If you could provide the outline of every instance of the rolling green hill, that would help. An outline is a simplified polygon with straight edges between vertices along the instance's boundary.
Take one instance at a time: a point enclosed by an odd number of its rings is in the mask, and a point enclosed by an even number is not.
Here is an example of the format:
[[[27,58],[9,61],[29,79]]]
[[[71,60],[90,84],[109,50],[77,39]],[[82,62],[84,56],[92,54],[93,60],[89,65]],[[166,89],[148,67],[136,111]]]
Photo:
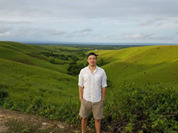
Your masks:
[[[106,70],[108,79],[116,89],[124,84],[132,84],[135,86],[143,86],[146,84],[162,84],[166,86],[178,86],[178,74],[177,70],[178,66],[178,46],[156,46],[132,47],[116,50],[99,50],[95,51],[99,56],[99,61],[102,57],[107,64],[100,66]],[[66,74],[68,64],[68,60],[55,59],[59,62],[66,62],[63,64],[53,64],[49,62],[51,57],[46,56],[41,52],[48,52],[55,51],[56,53],[65,54],[75,53],[75,50],[81,50],[78,48],[67,46],[58,46],[46,45],[42,46],[34,45],[26,45],[21,43],[11,42],[0,42],[0,49],[1,69],[0,71],[1,75],[1,83],[6,83],[4,79],[10,80],[13,87],[13,83],[17,82],[16,84],[20,86],[22,82],[24,87],[26,82],[27,84],[25,88],[32,88],[38,86],[42,89],[43,87],[49,88],[53,88],[52,85],[57,84],[54,90],[60,86],[64,87],[65,85],[56,81],[60,81],[60,77],[73,78],[75,82],[70,82],[71,87],[76,86],[77,78]],[[45,73],[42,75],[50,75],[50,73],[55,73],[59,75],[55,77],[54,81],[48,82],[54,78],[43,77],[40,73]],[[29,71],[32,75],[36,75],[31,83],[27,82],[29,80],[34,78],[29,75],[25,75],[24,71],[28,72]],[[23,82],[17,80],[19,74],[21,79],[28,77],[28,80]],[[82,59],[78,62],[86,62],[85,58],[79,56],[77,57]],[[38,85],[28,85],[34,83],[32,82],[37,82],[38,79]],[[45,83],[44,87],[41,83]],[[92,51],[88,51],[87,53]],[[18,67],[14,66],[18,65]],[[75,94],[77,93],[75,90]]]
[[[77,100],[76,99],[78,94],[75,89],[72,88],[77,88],[77,84],[75,86],[76,78],[69,75],[57,72],[47,69],[29,65],[24,64],[10,61],[8,60],[0,59],[0,70],[1,68],[0,75],[1,86],[8,86],[7,89],[8,87],[9,96],[16,100],[21,100],[25,97],[34,96],[41,96],[43,97],[45,101],[56,104],[56,103],[61,104],[61,102],[64,102],[73,99]],[[69,81],[72,84],[68,84]],[[67,92],[72,92],[70,93]]]
[[[99,54],[98,59],[99,59],[98,63],[100,67],[104,68],[107,74],[108,80],[107,94],[104,109],[104,128],[113,132],[129,131],[138,132],[157,132],[164,131],[166,132],[178,130],[176,118],[177,110],[178,79],[178,46],[162,46],[156,45],[158,46],[149,46],[131,47],[115,50],[97,50],[93,49],[92,52]],[[86,55],[92,48],[85,49],[84,45],[81,48],[73,46],[41,45],[30,45],[13,42],[0,42],[0,107],[30,113],[46,116],[51,119],[56,119],[79,124],[80,120],[78,113],[80,105],[78,97],[78,77],[67,74],[68,68],[69,65],[74,64],[73,73],[74,68],[81,63],[86,64]],[[94,120],[90,114],[89,119],[89,125],[94,126]]]
[[[146,84],[162,84],[166,86],[178,86],[178,46],[145,46],[143,47],[134,47],[118,50],[103,50],[95,51],[98,55],[99,53],[99,58],[103,58],[107,63],[106,65],[102,66],[106,71],[108,76],[108,78],[113,84],[116,88],[121,85],[125,83],[132,83],[136,86],[143,86]]]
[[[38,46],[28,45],[23,44],[14,42],[0,42],[0,58],[4,58],[10,60],[31,65],[42,67],[59,72],[66,73],[66,71],[67,65],[55,65],[50,63],[50,57],[47,57],[40,53],[43,52],[51,52],[50,50],[43,47]],[[65,61],[62,61],[58,59],[55,60],[60,63],[65,63]]]
[[[19,43],[13,42],[0,42],[0,88],[7,88],[9,96],[8,95],[9,99],[20,102],[22,99],[26,98],[33,97],[37,96],[42,97],[45,103],[51,103],[57,105],[61,105],[61,103],[65,103],[67,101],[78,101],[77,83],[77,78],[73,76],[66,74],[66,68],[68,64],[61,65],[57,64],[53,64],[49,62],[49,58],[45,56],[40,54],[36,55],[34,54],[42,52],[50,50],[40,46],[27,45]]]

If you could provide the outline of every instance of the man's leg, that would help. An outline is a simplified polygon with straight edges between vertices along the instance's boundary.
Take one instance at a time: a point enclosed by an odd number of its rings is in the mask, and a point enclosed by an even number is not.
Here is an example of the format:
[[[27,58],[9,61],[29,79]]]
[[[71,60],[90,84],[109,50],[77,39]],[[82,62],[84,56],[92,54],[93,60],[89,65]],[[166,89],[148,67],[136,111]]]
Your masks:
[[[82,117],[81,124],[82,133],[86,132],[84,131],[86,130],[88,117],[91,110],[91,102],[87,101],[84,99],[83,99],[81,103],[81,105],[79,115]]]
[[[85,133],[87,125],[88,118],[82,118],[81,123],[81,125],[82,133]]]
[[[95,119],[95,123],[96,133],[100,133],[101,127],[101,119]]]
[[[95,119],[95,123],[96,133],[100,133],[101,131],[101,121],[103,117],[103,102],[101,101],[98,102],[94,103],[93,102],[92,107],[93,115]]]

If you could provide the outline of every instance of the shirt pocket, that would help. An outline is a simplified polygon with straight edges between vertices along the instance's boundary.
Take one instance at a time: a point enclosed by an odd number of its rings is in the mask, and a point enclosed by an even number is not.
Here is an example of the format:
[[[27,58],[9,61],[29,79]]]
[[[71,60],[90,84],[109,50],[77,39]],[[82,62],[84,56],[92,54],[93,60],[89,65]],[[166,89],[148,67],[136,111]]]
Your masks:
[[[95,76],[95,80],[98,85],[101,85],[102,77],[101,75],[97,74]]]
[[[88,74],[84,74],[83,76],[84,78],[84,82],[85,82],[89,81],[90,77]]]

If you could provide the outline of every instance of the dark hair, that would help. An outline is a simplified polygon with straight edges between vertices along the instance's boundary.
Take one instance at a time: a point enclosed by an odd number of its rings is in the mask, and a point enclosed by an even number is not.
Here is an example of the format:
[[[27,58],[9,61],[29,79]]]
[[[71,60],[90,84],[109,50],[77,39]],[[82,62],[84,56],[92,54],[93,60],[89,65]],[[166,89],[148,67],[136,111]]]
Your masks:
[[[96,57],[96,59],[98,55],[93,52],[92,52],[88,54],[87,57],[87,58],[91,55],[97,56]]]

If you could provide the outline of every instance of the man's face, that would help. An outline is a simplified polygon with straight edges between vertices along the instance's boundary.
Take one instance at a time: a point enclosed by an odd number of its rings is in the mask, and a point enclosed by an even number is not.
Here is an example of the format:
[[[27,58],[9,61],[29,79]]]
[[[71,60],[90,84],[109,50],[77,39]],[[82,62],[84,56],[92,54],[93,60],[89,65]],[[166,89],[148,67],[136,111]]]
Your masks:
[[[88,65],[94,66],[92,65],[96,65],[97,59],[95,55],[90,55],[87,60],[87,62],[90,64]]]

